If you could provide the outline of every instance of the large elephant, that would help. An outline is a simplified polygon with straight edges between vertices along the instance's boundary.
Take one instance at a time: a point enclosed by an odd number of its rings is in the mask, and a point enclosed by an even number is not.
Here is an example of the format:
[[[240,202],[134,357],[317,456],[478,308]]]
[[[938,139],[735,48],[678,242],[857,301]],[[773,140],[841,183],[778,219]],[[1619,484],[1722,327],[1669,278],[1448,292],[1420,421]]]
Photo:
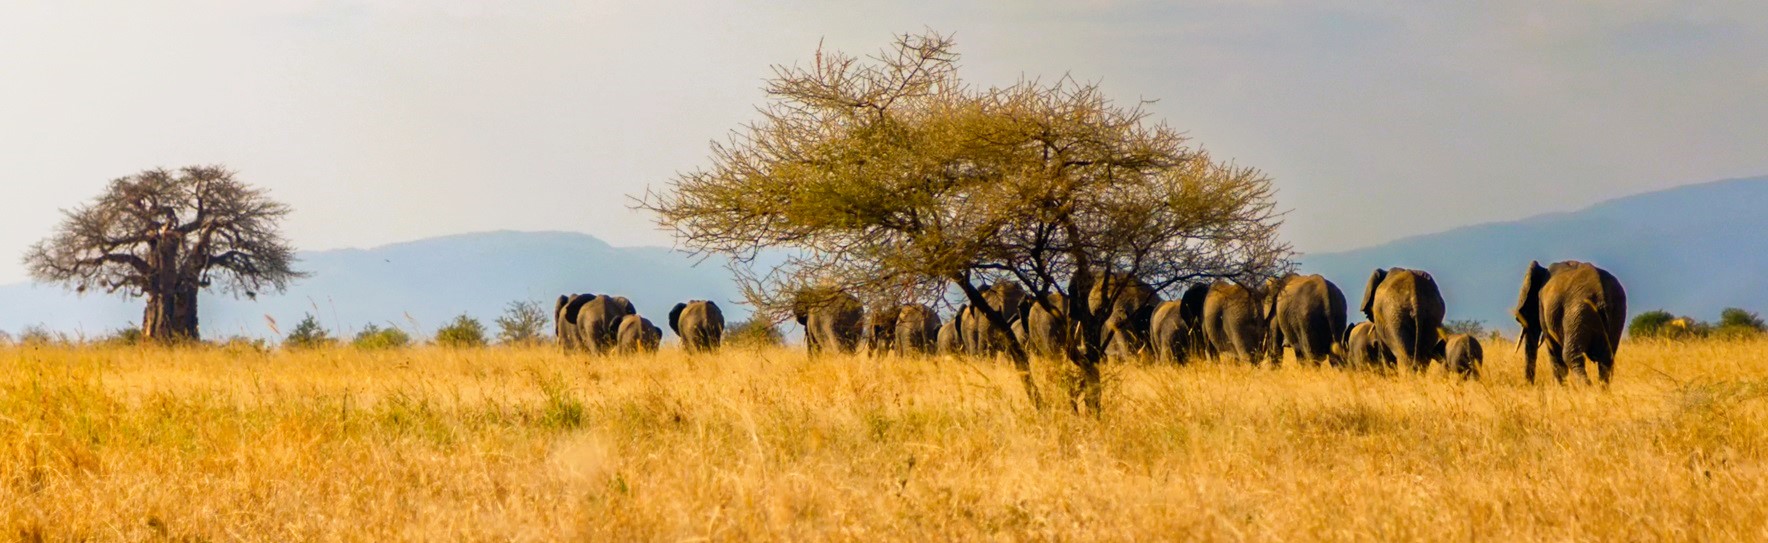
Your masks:
[[[896,328],[894,336],[895,350],[898,355],[905,356],[931,354],[935,352],[937,336],[943,326],[938,315],[930,306],[922,304],[906,304],[897,311]]]
[[[967,353],[976,356],[989,356],[1005,350],[1012,332],[1010,325],[1020,317],[1020,310],[1026,298],[1026,292],[1018,282],[1009,281],[990,285],[984,285],[979,289],[983,299],[990,308],[1000,312],[1010,326],[1005,329],[995,326],[986,316],[982,308],[970,304],[965,307],[960,329]]]
[[[1047,295],[1048,305],[1055,310],[1053,312],[1029,297],[1024,307],[1022,320],[1025,337],[1024,343],[1029,352],[1050,357],[1066,357],[1067,340],[1071,327],[1068,319],[1064,316],[1068,310],[1066,297],[1059,293],[1053,292]]]
[[[1155,310],[1163,302],[1157,292],[1148,284],[1136,278],[1120,274],[1109,274],[1102,280],[1093,283],[1088,294],[1088,309],[1095,317],[1104,316],[1101,339],[1107,356],[1114,359],[1126,359],[1140,356],[1148,346],[1148,334]]]
[[[1187,328],[1186,348],[1188,356],[1197,357],[1214,356],[1210,352],[1204,330],[1203,320],[1204,308],[1212,283],[1199,283],[1193,285],[1185,290],[1181,297],[1180,316]]]
[[[708,300],[694,300],[677,304],[669,314],[669,327],[681,339],[684,350],[691,353],[716,351],[720,347],[725,324],[725,320],[721,310],[716,303]]]
[[[1556,379],[1564,384],[1568,371],[1574,373],[1582,383],[1590,382],[1585,368],[1587,360],[1596,364],[1601,383],[1606,387],[1610,381],[1615,358],[1625,325],[1626,309],[1626,293],[1619,281],[1607,271],[1585,262],[1563,261],[1544,268],[1537,261],[1532,261],[1523,279],[1518,301],[1513,313],[1522,330],[1519,341],[1525,352],[1525,374],[1530,383],[1534,381],[1538,350],[1543,334]]]
[[[900,306],[881,306],[867,312],[863,340],[868,353],[874,355],[881,355],[890,353],[895,351],[897,327],[900,316]]]
[[[1272,362],[1280,364],[1283,359],[1285,345],[1292,348],[1298,361],[1310,361],[1316,364],[1330,360],[1334,366],[1342,364],[1340,339],[1347,320],[1345,296],[1337,286],[1320,275],[1287,275],[1266,281],[1264,314],[1268,332],[1266,343]]]
[[[805,339],[808,351],[813,355],[829,349],[839,353],[854,353],[864,334],[864,310],[858,298],[843,292],[825,292],[800,297],[792,306],[793,317],[805,330]]]
[[[1374,330],[1382,345],[1392,353],[1399,365],[1421,372],[1429,368],[1446,311],[1446,307],[1435,279],[1427,272],[1402,268],[1391,268],[1386,270],[1378,269],[1372,273],[1362,298],[1361,311],[1374,326]]]
[[[1263,318],[1259,315],[1261,307],[1250,290],[1235,283],[1217,281],[1211,285],[1204,303],[1203,323],[1208,349],[1214,357],[1232,356],[1256,364],[1262,363],[1263,348],[1266,332]]]
[[[618,326],[616,339],[617,351],[622,354],[652,353],[658,350],[661,338],[661,330],[649,320],[635,314],[630,314],[622,317]]]
[[[562,348],[568,352],[587,351],[596,354],[604,354],[613,350],[616,345],[616,336],[621,318],[637,312],[630,301],[623,297],[589,294],[561,296],[556,307],[556,320],[557,332]]]
[[[1364,321],[1352,326],[1345,335],[1344,344],[1349,366],[1355,368],[1373,369],[1385,371],[1393,368],[1396,363],[1391,353],[1381,344],[1373,323]]]
[[[1183,319],[1183,300],[1163,302],[1159,305],[1152,318],[1149,334],[1153,354],[1157,360],[1183,364],[1189,361],[1190,351],[1189,339],[1191,335],[1189,327]]]
[[[965,307],[961,307],[951,320],[944,322],[937,331],[936,341],[938,354],[954,356],[962,354],[964,348],[962,335],[959,331]]]
[[[1479,379],[1483,363],[1483,347],[1477,339],[1467,334],[1453,334],[1445,337],[1438,344],[1439,355],[1443,360],[1446,370],[1454,372],[1464,379]]]

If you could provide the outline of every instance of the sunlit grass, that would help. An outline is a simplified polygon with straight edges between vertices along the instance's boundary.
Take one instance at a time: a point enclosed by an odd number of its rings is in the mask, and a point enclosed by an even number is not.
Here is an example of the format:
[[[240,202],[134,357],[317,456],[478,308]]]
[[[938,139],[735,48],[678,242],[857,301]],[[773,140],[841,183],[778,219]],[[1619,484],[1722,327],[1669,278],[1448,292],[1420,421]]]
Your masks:
[[[947,359],[808,358],[798,350],[736,351],[691,357],[669,348],[657,356],[608,359],[563,356],[551,350],[333,350],[264,354],[249,351],[0,347],[0,537],[64,539],[343,540],[1035,539],[1184,540],[1760,540],[1768,537],[1768,341],[1624,344],[1613,390],[1526,384],[1509,345],[1488,345],[1487,380],[1465,384],[1439,374],[1382,376],[1290,365],[1274,370],[1229,365],[1115,366],[1108,371],[1106,413],[1094,420],[1061,408],[1035,413],[1005,364]],[[1039,363],[1039,381],[1050,405],[1066,406],[1060,364]]]

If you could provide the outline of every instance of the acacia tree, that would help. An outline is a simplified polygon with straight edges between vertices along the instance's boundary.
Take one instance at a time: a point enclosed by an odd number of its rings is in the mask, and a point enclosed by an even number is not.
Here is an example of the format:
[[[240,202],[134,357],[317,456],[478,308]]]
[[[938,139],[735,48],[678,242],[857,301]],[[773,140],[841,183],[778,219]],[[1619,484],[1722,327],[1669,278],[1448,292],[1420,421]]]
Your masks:
[[[268,198],[266,192],[235,179],[235,173],[219,166],[193,166],[174,171],[155,169],[114,180],[94,202],[64,212],[65,219],[51,236],[29,248],[23,260],[35,281],[63,284],[81,294],[93,289],[147,299],[141,327],[145,337],[160,342],[200,339],[197,301],[199,291],[216,288],[230,294],[254,298],[259,291],[285,291],[290,282],[305,275],[292,269],[294,248],[278,233],[279,223],[292,209]]]
[[[994,281],[1022,282],[1034,302],[1077,323],[1066,354],[1081,372],[1073,398],[1098,412],[1104,316],[1091,313],[1087,298],[1097,287],[1107,308],[1137,280],[1170,292],[1188,282],[1224,278],[1252,281],[1288,269],[1291,250],[1276,237],[1280,220],[1269,179],[1257,170],[1213,159],[1165,124],[1151,122],[1141,103],[1126,108],[1105,98],[1096,85],[1065,79],[982,89],[966,85],[958,78],[953,42],[943,35],[900,36],[893,47],[868,60],[820,52],[810,67],[776,67],[761,120],[736,131],[727,143],[713,145],[710,167],[681,174],[660,191],[647,193],[640,202],[691,251],[727,254],[748,298],[766,314],[780,314],[801,292],[842,290],[873,303],[939,302],[954,288],[999,331],[1012,319],[983,302],[983,290]],[[1015,364],[1035,406],[1039,401],[1026,350],[1007,333],[1006,353]],[[763,248],[785,248],[791,255],[784,266],[762,270],[752,266]],[[1055,308],[1052,293],[1064,295],[1067,303]]]

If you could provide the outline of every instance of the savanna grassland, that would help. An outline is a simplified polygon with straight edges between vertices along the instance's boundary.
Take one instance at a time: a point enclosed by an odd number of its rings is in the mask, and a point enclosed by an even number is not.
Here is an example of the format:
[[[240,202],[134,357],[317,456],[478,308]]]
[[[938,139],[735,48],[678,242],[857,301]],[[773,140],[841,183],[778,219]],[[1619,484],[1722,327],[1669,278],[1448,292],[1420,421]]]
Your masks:
[[[1625,343],[1613,390],[1524,385],[1518,355],[1496,343],[1483,383],[1459,383],[1438,373],[1386,377],[1290,364],[1275,370],[1223,364],[1113,366],[1107,372],[1106,411],[1096,419],[1059,408],[1035,412],[1007,365],[946,359],[808,358],[797,350],[740,351],[690,357],[670,348],[656,356],[590,360],[537,349],[258,352],[254,350],[0,347],[0,537],[55,540],[924,540],[1649,540],[1760,541],[1768,535],[1768,341]],[[1040,383],[1051,404],[1064,406],[1061,365],[1040,361]]]

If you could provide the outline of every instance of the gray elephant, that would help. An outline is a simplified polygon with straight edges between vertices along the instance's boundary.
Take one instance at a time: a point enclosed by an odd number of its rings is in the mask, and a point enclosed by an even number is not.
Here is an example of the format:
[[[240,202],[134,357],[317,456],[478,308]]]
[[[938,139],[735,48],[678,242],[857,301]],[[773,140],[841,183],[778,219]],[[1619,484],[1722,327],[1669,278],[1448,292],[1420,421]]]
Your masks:
[[[1260,311],[1261,307],[1251,291],[1238,284],[1218,280],[1211,285],[1205,300],[1203,316],[1203,325],[1208,348],[1212,356],[1218,359],[1229,355],[1255,364],[1261,364],[1266,331]]]
[[[1194,357],[1214,357],[1210,352],[1204,330],[1203,319],[1204,307],[1207,297],[1212,285],[1208,283],[1197,283],[1185,290],[1181,297],[1180,316],[1188,331],[1188,335],[1185,341],[1188,355]]]
[[[1266,342],[1273,363],[1282,363],[1285,345],[1292,348],[1298,361],[1311,361],[1317,365],[1330,360],[1333,365],[1340,365],[1343,361],[1339,354],[1342,331],[1346,329],[1347,311],[1345,296],[1337,286],[1320,275],[1289,274],[1266,281],[1264,313],[1268,334]]]
[[[1114,359],[1127,359],[1140,356],[1148,346],[1148,334],[1155,310],[1163,301],[1151,286],[1137,278],[1119,274],[1109,274],[1104,280],[1095,282],[1089,290],[1088,299],[1088,310],[1096,316],[1104,315],[1101,340],[1107,356]]]
[[[1361,303],[1361,311],[1374,326],[1374,330],[1382,345],[1394,355],[1399,365],[1421,372],[1428,369],[1445,315],[1446,307],[1437,284],[1432,276],[1426,272],[1401,268],[1392,268],[1385,270],[1377,269],[1371,275]]]
[[[567,352],[586,351],[595,354],[604,354],[612,351],[616,345],[616,337],[621,318],[637,312],[630,301],[623,297],[589,294],[561,296],[556,308],[556,318],[557,331],[561,345]]]
[[[1467,334],[1453,334],[1445,337],[1438,345],[1439,356],[1443,360],[1446,370],[1454,372],[1463,379],[1479,379],[1483,363],[1483,347],[1477,339]]]
[[[1344,336],[1345,355],[1350,367],[1357,368],[1373,369],[1384,371],[1392,369],[1396,363],[1393,356],[1380,342],[1373,324],[1365,321],[1352,326]]]
[[[906,304],[897,311],[896,328],[894,335],[895,351],[900,356],[922,355],[935,353],[937,338],[942,328],[942,324],[938,315],[931,307],[923,304]]]
[[[1005,350],[1009,341],[1012,323],[1017,320],[1026,297],[1025,289],[1017,282],[1008,281],[984,286],[979,289],[983,299],[990,308],[1000,312],[1010,326],[1003,330],[991,322],[980,307],[966,305],[960,329],[967,353],[976,356],[989,356]]]
[[[1183,319],[1183,300],[1162,302],[1157,308],[1152,318],[1149,334],[1153,354],[1157,360],[1182,364],[1187,363],[1191,352],[1189,341],[1191,336],[1189,327]]]
[[[679,303],[670,311],[668,323],[672,331],[680,337],[685,351],[691,353],[716,351],[720,347],[725,324],[725,320],[721,310],[716,303],[708,300],[693,300],[683,303]]]
[[[1047,295],[1048,306],[1055,310],[1053,312],[1029,297],[1022,312],[1021,320],[1025,335],[1024,343],[1029,352],[1050,357],[1061,357],[1066,356],[1068,337],[1071,326],[1065,316],[1067,309],[1067,298],[1059,293],[1052,292]]]
[[[961,355],[964,349],[962,334],[959,330],[965,307],[961,307],[952,319],[942,324],[938,330],[936,337],[937,350],[940,354],[954,356]]]
[[[854,353],[864,334],[864,310],[859,300],[850,294],[843,292],[824,292],[802,294],[792,307],[794,319],[805,329],[805,339],[808,351],[813,355],[829,350],[839,353]]]
[[[661,330],[647,319],[635,314],[630,314],[622,317],[618,326],[616,338],[617,351],[621,354],[653,353],[657,351],[661,340]]]
[[[1544,268],[1537,261],[1532,261],[1523,279],[1518,301],[1513,313],[1522,330],[1519,342],[1525,353],[1525,374],[1530,383],[1534,381],[1538,350],[1544,335],[1556,379],[1563,384],[1569,370],[1581,383],[1589,383],[1585,361],[1595,362],[1601,384],[1609,385],[1626,318],[1626,293],[1620,282],[1607,271],[1585,262],[1563,261]]]
[[[900,316],[900,307],[894,306],[882,306],[867,312],[866,321],[863,340],[868,353],[874,355],[884,355],[895,351],[897,327]]]

